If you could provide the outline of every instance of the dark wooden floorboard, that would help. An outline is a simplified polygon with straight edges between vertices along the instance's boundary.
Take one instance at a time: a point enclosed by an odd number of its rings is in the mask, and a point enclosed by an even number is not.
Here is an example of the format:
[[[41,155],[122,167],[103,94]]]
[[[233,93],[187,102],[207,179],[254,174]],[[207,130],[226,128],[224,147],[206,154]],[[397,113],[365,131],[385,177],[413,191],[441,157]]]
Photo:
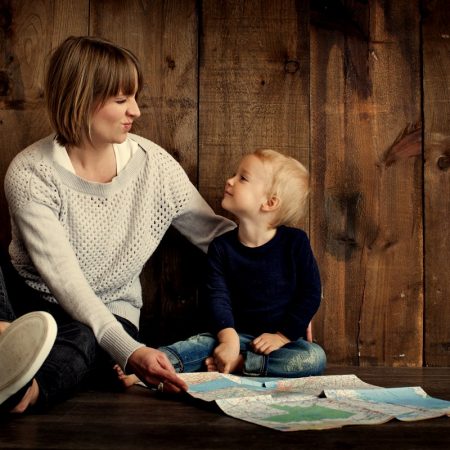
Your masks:
[[[450,449],[450,418],[446,417],[423,421],[407,423],[396,421],[374,426],[350,426],[339,429],[316,431],[280,432],[228,417],[212,404],[186,399],[161,397],[141,387],[134,387],[125,393],[112,393],[93,391],[82,393],[42,415],[28,415],[0,422],[0,449],[7,449],[178,449],[271,449],[309,449],[313,450],[332,449],[409,449]],[[327,374],[343,374],[354,373],[367,382],[385,387],[422,386],[428,394],[443,399],[450,400],[450,368],[397,369],[389,368],[353,368],[338,367],[328,369]]]

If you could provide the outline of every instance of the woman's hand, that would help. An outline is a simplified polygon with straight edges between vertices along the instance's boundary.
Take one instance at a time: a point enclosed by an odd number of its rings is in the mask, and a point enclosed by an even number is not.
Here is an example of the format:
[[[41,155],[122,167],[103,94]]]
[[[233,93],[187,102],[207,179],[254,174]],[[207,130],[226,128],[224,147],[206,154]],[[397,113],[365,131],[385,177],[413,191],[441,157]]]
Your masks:
[[[174,393],[185,392],[188,388],[187,384],[180,378],[176,375],[175,370],[165,354],[158,350],[148,347],[141,347],[131,354],[128,360],[127,366],[141,381],[150,386],[154,385],[159,386],[162,382],[164,392]]]
[[[290,340],[280,332],[275,333],[264,333],[259,336],[253,340],[251,345],[255,352],[261,354],[268,355],[272,352],[282,347],[286,344],[290,342]]]

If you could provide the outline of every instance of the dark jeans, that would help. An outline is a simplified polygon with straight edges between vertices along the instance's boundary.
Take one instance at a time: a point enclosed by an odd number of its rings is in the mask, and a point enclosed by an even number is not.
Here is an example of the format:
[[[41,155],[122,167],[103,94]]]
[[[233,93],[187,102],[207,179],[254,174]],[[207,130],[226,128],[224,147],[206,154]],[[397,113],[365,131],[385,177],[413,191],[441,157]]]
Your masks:
[[[40,393],[36,408],[41,410],[62,401],[87,384],[92,383],[109,388],[121,387],[112,368],[115,363],[107,353],[100,348],[91,329],[82,323],[72,319],[59,305],[51,303],[43,299],[39,294],[24,283],[11,266],[3,264],[3,273],[0,268],[0,321],[11,321],[31,311],[47,311],[53,316],[58,326],[56,341],[49,355],[35,377],[40,389]],[[135,326],[123,318],[115,316],[124,328],[132,337],[137,338],[138,332]]]

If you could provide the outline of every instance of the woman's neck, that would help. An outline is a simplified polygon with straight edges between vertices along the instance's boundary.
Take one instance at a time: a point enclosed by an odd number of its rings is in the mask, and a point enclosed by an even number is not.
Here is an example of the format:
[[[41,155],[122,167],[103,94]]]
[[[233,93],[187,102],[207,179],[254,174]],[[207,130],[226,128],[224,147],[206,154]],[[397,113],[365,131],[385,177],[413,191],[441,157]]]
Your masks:
[[[102,183],[110,182],[117,174],[117,164],[114,149],[112,143],[101,147],[94,147],[91,145],[85,145],[78,147],[68,147],[67,152],[75,171],[76,175],[88,181]]]

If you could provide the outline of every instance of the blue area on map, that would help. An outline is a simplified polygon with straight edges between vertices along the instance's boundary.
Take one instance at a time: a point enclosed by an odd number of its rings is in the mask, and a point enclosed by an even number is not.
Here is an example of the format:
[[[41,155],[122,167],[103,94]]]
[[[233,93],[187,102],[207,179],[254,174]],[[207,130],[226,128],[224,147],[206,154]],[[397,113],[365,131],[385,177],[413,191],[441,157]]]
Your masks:
[[[235,387],[240,387],[237,383],[225,378],[220,378],[220,379],[209,381],[202,383],[197,384],[189,386],[189,390],[193,392],[208,392],[213,390],[217,390],[230,388]]]
[[[424,397],[418,394],[413,388],[407,387],[403,388],[370,389],[358,390],[358,397],[363,400],[406,406],[429,409],[439,409],[450,408],[450,402],[428,396]]]
[[[241,378],[242,384],[232,381],[226,377],[189,386],[189,391],[194,392],[208,392],[213,390],[217,390],[231,388],[235,387],[236,388],[243,387],[250,390],[262,391],[266,390],[270,386],[266,386],[267,382],[263,382],[251,379],[246,378],[245,380]]]

